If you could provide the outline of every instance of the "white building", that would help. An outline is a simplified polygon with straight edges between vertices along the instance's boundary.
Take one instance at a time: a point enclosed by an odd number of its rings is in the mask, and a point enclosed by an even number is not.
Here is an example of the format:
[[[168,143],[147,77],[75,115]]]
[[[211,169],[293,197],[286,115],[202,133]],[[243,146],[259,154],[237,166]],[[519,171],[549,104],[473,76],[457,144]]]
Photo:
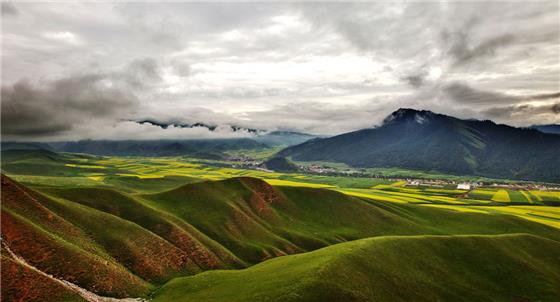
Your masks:
[[[460,183],[457,185],[457,189],[462,190],[470,190],[471,188],[471,184],[467,183]]]

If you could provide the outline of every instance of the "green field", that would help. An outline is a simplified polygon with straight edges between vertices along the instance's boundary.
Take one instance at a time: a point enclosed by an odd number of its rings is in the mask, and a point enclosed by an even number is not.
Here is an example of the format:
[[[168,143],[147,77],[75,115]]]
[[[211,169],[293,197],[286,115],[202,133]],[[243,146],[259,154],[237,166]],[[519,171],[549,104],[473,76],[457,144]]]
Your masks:
[[[9,177],[2,176],[2,237],[12,250],[43,271],[103,295],[115,297],[151,297],[156,301],[431,301],[516,300],[553,301],[560,291],[552,281],[560,278],[560,264],[554,255],[560,253],[560,191],[526,191],[486,187],[468,191],[448,187],[408,186],[405,181],[366,178],[312,175],[299,173],[281,173],[225,167],[223,162],[182,158],[100,157],[27,150],[2,152],[2,169]],[[22,293],[2,290],[3,295],[15,299]],[[27,283],[42,279],[30,274]],[[2,279],[14,278],[3,271]],[[59,295],[76,298],[62,290]],[[3,251],[3,264],[10,259]],[[36,301],[51,301],[48,296]],[[44,292],[37,287],[39,297]]]

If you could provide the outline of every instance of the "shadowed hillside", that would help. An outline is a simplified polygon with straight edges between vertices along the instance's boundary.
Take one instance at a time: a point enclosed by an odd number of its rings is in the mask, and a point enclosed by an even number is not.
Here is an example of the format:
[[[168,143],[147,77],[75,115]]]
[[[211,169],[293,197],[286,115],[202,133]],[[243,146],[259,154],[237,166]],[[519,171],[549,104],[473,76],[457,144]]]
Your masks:
[[[143,196],[152,206],[171,213],[188,222],[202,232],[220,243],[246,262],[255,263],[271,257],[311,250],[337,243],[368,237],[390,235],[446,234],[498,234],[527,232],[555,239],[560,239],[560,233],[555,229],[507,215],[490,215],[452,211],[376,201],[354,197],[330,190],[298,187],[274,187],[258,179],[246,177],[217,181],[189,184],[167,192]]]
[[[180,278],[171,281],[156,292],[154,302],[175,301],[342,301],[556,301],[560,293],[560,288],[557,283],[560,277],[560,243],[534,236],[517,235],[480,236],[426,236],[369,238],[335,245],[309,253],[276,258],[243,270],[206,272],[192,277]]]
[[[361,130],[323,139],[317,139],[284,149],[278,155],[301,161],[325,161],[340,162],[357,167],[395,167],[428,171],[438,171],[459,174],[479,175],[488,177],[556,182],[560,182],[560,174],[557,169],[560,165],[560,157],[556,156],[560,148],[560,136],[540,132],[534,129],[520,128],[496,124],[490,121],[463,120],[429,111],[408,109],[399,109],[386,118],[381,126],[374,128]]]

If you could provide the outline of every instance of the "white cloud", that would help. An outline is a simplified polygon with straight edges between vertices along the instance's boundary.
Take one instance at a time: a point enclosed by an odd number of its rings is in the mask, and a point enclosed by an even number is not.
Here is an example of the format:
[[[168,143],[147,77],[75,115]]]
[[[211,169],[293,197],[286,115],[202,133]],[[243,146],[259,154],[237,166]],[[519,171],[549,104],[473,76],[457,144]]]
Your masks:
[[[85,137],[93,133],[110,136],[113,132],[133,136],[142,134],[127,130],[135,127],[117,121],[134,117],[176,117],[197,122],[244,122],[246,126],[260,128],[286,128],[317,132],[335,133],[369,126],[381,121],[386,114],[401,107],[412,107],[468,117],[488,118],[488,109],[503,105],[508,96],[538,95],[560,91],[560,10],[557,2],[542,1],[537,3],[504,2],[492,3],[444,2],[412,3],[165,3],[15,3],[12,8],[17,13],[2,19],[2,82],[7,88],[26,78],[32,85],[68,80],[69,76],[87,73],[102,76],[96,88],[105,97],[107,91],[123,88],[135,96],[135,107],[104,118],[102,125],[120,124],[114,128],[91,124],[73,127],[58,137]],[[469,96],[460,101],[450,98],[444,89],[454,83],[463,83],[479,91],[464,90]],[[501,121],[521,125],[534,121],[532,117],[502,114]],[[560,121],[557,113],[538,109],[538,118],[544,121]],[[165,132],[196,136],[195,130],[176,129]],[[472,93],[484,96],[484,102],[473,102]],[[59,90],[50,89],[48,98],[59,105],[53,93]],[[88,131],[88,127],[99,127],[103,132]],[[93,121],[100,116],[90,116]]]
[[[47,32],[43,33],[43,37],[49,39],[66,43],[74,45],[78,45],[82,44],[82,42],[80,38],[73,33],[68,31],[60,31],[58,32]]]

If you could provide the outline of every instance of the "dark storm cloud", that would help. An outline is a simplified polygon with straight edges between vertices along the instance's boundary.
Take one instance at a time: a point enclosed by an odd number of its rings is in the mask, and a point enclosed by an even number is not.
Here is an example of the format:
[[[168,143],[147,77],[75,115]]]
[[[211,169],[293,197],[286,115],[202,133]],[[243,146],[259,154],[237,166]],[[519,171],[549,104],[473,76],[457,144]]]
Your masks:
[[[19,11],[13,3],[9,2],[2,2],[1,5],[2,16],[17,16],[19,13]]]
[[[543,100],[556,99],[560,98],[560,92],[529,95],[518,96],[520,95],[514,95],[498,92],[487,91],[475,89],[464,83],[457,82],[447,85],[443,88],[444,92],[454,101],[467,104],[478,104],[483,105],[488,104],[515,103],[532,100]]]
[[[2,123],[2,136],[7,137],[33,137],[43,135],[53,135],[72,130],[77,124],[83,124],[100,119],[111,121],[111,118],[125,114],[135,106],[137,101],[133,94],[116,87],[107,87],[104,81],[108,79],[102,75],[82,75],[62,79],[48,83],[44,86],[37,86],[25,81],[18,82],[11,86],[3,87],[1,91],[2,103],[1,113]]]
[[[132,85],[137,87],[140,86],[148,85],[162,81],[161,73],[162,73],[161,67],[157,61],[153,58],[146,57],[144,58],[133,60],[122,74],[126,77],[127,81]]]
[[[483,113],[487,116],[494,118],[511,118],[515,119],[516,117],[521,119],[528,116],[536,116],[541,115],[552,114],[556,116],[560,115],[560,102],[556,102],[558,103],[543,105],[534,105],[528,104],[514,105],[498,107],[494,107],[484,110]]]
[[[425,79],[428,75],[426,71],[424,70],[420,70],[415,73],[404,77],[403,80],[410,85],[415,88],[418,88],[424,85]]]
[[[556,93],[539,94],[530,96],[531,99],[536,100],[543,100],[560,98],[560,92],[556,92]]]
[[[510,33],[503,34],[484,39],[480,41],[473,41],[473,28],[480,22],[478,18],[474,17],[467,21],[465,25],[455,32],[451,32],[447,30],[442,31],[442,36],[444,47],[448,47],[447,54],[454,58],[453,65],[458,65],[467,64],[480,58],[488,57],[496,55],[498,50],[511,44],[515,41],[514,35]]]
[[[464,83],[453,83],[446,86],[443,89],[451,99],[457,102],[469,104],[486,104],[507,103],[520,101],[521,99],[517,97],[497,92],[486,91],[480,90],[475,89]]]
[[[486,57],[496,55],[498,49],[506,46],[514,41],[514,36],[511,34],[506,34],[501,36],[495,37],[481,42],[480,44],[470,47],[464,44],[454,45],[452,53],[456,60],[454,64],[463,64],[468,63],[482,57]]]

